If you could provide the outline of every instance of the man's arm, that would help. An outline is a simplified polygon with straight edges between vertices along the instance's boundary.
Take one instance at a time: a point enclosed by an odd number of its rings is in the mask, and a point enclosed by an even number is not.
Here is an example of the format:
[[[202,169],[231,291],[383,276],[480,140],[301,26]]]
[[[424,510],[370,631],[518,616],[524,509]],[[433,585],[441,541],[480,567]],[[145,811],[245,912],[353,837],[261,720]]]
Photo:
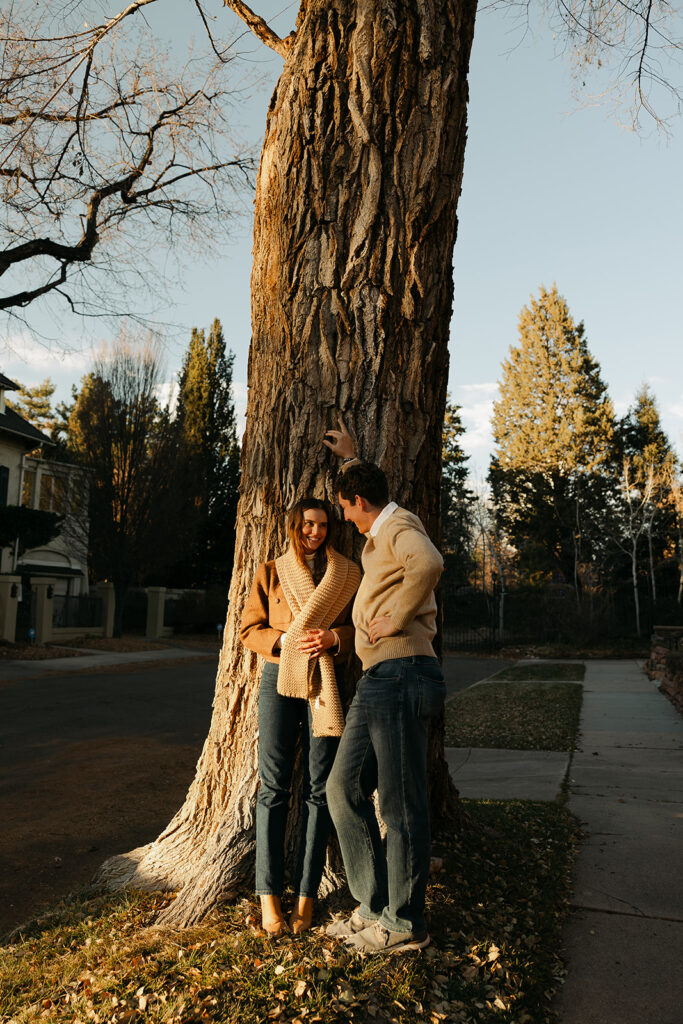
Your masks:
[[[394,593],[390,619],[395,632],[400,632],[414,619],[435,588],[443,571],[443,561],[441,555],[426,535],[415,529],[408,527],[399,532],[393,540],[393,547],[397,560],[404,566],[404,577],[400,586]],[[390,633],[381,635],[394,635]]]

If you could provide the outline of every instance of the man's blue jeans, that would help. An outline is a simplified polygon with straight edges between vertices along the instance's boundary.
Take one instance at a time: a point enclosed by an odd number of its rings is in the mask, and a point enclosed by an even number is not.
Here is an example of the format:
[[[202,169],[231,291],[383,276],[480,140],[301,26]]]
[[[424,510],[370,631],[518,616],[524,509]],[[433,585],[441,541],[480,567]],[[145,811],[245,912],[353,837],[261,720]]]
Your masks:
[[[427,784],[427,749],[429,721],[442,710],[445,693],[442,671],[436,658],[418,656],[384,661],[370,667],[359,682],[327,787],[329,809],[338,835],[351,893],[360,902],[359,915],[368,921],[377,919],[390,931],[417,934],[425,930],[424,906],[430,859],[430,835]],[[378,791],[380,813],[387,827],[385,854],[372,799],[374,789]]]
[[[282,896],[284,880],[284,850],[291,781],[295,758],[297,739],[301,736],[303,770],[303,819],[299,844],[299,852],[293,883],[295,895],[316,898],[325,862],[330,825],[325,786],[339,742],[336,737],[313,737],[312,718],[308,700],[282,696],[277,693],[278,664],[265,663],[259,693],[259,772],[261,783],[256,805],[256,894]]]

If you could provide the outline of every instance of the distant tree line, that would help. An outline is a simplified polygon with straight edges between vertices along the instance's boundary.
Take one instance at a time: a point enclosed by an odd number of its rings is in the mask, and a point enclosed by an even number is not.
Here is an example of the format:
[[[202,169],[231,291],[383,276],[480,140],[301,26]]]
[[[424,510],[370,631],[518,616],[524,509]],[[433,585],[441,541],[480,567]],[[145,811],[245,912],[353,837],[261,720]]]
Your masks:
[[[151,584],[190,588],[222,587],[226,593],[232,567],[239,480],[239,449],[232,386],[234,355],[226,349],[221,322],[216,318],[207,332],[194,328],[182,363],[176,395],[162,398],[163,370],[157,347],[123,332],[111,346],[103,350],[78,386],[73,387],[71,401],[52,410],[53,385],[49,379],[34,388],[22,388],[15,406],[19,412],[51,436],[57,447],[49,455],[89,470],[89,566],[94,579],[112,581],[116,591],[117,633],[121,630],[125,596],[131,587]]]
[[[683,505],[680,463],[662,426],[655,398],[647,384],[642,384],[625,416],[616,417],[599,365],[589,349],[583,324],[575,321],[555,286],[541,290],[519,314],[519,339],[504,362],[492,419],[495,448],[490,464],[487,493],[476,493],[470,483],[460,407],[448,399],[442,437],[441,534],[448,588],[496,594],[500,633],[505,631],[505,595],[536,593],[539,600],[570,591],[575,621],[598,621],[600,610],[616,596],[628,599],[632,632],[643,633],[643,604],[660,617],[680,618],[683,608]],[[120,609],[129,587],[153,583],[192,588],[227,587],[232,569],[240,458],[232,386],[234,355],[227,349],[219,319],[206,331],[194,328],[180,370],[174,402],[161,400],[162,366],[155,347],[122,334],[72,390],[72,401],[52,408],[52,381],[19,391],[14,407],[56,442],[56,456],[90,470],[90,566],[95,578],[114,581]]]
[[[644,632],[643,604],[660,619],[681,619],[683,596],[683,510],[681,502],[681,465],[662,426],[656,400],[647,384],[642,384],[625,416],[616,417],[598,362],[590,352],[583,324],[574,320],[564,299],[555,287],[544,289],[520,311],[518,343],[504,362],[492,422],[495,447],[488,476],[489,494],[475,496],[469,488],[463,461],[448,452],[462,431],[457,408],[448,406],[445,425],[442,499],[444,544],[460,584],[478,582],[482,588],[502,595],[520,589],[550,595],[554,586],[571,593],[575,621],[591,621],[610,599],[627,598],[633,632]],[[458,486],[453,484],[454,465]]]

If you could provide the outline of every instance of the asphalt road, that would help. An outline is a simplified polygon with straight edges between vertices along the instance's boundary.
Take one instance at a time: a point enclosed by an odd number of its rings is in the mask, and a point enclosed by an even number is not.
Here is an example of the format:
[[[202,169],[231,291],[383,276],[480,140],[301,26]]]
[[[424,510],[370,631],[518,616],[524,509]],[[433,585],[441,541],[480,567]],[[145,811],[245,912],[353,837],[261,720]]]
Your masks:
[[[74,889],[87,883],[106,857],[145,844],[158,836],[185,798],[210,721],[216,665],[214,658],[184,664],[124,671],[73,674],[17,680],[0,687],[0,935]]]
[[[106,857],[150,842],[160,833],[183,801],[209,727],[217,660],[211,658],[180,664],[150,665],[138,670],[130,668],[16,679],[0,685],[0,935],[88,881]],[[512,663],[499,660],[446,656],[444,666],[449,696]]]

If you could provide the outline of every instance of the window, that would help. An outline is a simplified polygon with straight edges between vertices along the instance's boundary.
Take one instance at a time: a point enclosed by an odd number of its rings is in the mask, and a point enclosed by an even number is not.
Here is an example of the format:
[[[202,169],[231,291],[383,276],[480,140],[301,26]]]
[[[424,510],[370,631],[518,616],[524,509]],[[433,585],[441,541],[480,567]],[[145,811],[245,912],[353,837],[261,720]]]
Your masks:
[[[33,508],[35,484],[35,471],[30,470],[26,470],[24,474],[22,490],[22,505],[31,508]]]
[[[9,472],[9,467],[2,465],[4,466],[0,466],[0,506],[6,506],[8,502]]]
[[[61,474],[53,475],[43,472],[40,479],[40,499],[39,506],[41,510],[64,514],[65,510],[67,491],[67,478]]]
[[[47,474],[43,473],[40,480],[40,485],[39,508],[44,511],[51,511],[52,507],[53,497],[54,477]]]

